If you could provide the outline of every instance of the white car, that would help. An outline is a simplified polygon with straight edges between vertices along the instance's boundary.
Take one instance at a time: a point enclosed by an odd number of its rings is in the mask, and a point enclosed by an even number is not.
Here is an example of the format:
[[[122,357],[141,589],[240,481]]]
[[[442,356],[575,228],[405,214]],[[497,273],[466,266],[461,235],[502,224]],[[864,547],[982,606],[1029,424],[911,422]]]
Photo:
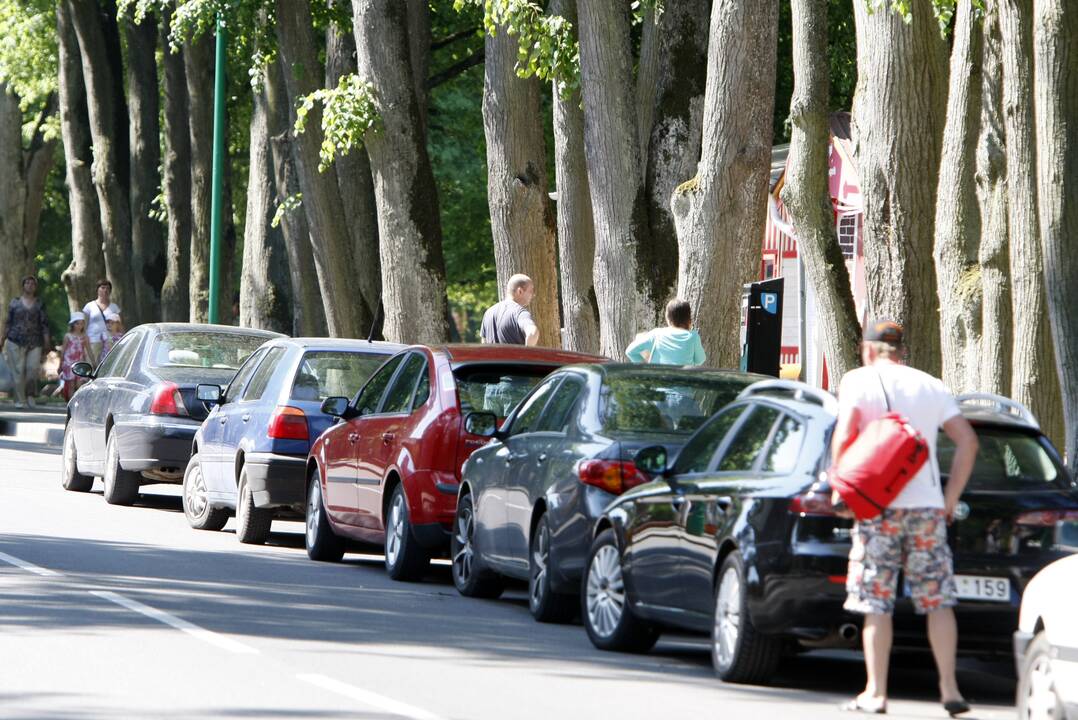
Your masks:
[[[1078,554],[1055,561],[1041,570],[1029,583],[1022,598],[1018,630],[1013,634],[1018,679],[1017,705],[1020,719],[1078,720],[1078,614],[1074,610],[1075,599],[1078,595]]]

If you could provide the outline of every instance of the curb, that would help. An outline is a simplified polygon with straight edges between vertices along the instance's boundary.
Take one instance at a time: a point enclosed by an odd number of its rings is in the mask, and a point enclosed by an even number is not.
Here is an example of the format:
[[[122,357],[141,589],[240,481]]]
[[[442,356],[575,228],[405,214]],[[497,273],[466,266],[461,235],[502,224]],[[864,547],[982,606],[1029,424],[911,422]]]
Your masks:
[[[26,413],[2,412],[0,416],[0,436],[9,441],[58,447],[62,447],[65,423],[63,414],[44,412],[36,413],[32,412]]]

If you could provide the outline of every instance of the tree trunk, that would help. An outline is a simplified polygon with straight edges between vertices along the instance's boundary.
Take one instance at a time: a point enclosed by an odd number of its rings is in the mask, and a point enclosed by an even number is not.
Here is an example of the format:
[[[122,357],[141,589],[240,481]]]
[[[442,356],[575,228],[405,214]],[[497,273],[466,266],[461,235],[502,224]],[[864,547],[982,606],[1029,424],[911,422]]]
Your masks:
[[[122,24],[127,50],[127,92],[129,100],[129,139],[131,172],[130,207],[132,241],[131,266],[134,275],[136,296],[143,320],[157,320],[160,316],[160,294],[166,271],[166,256],[161,224],[150,215],[161,181],[159,168],[161,159],[160,146],[159,101],[160,94],[156,61],[157,28],[152,14],[136,25],[130,17],[123,18]]]
[[[352,241],[353,255],[361,302],[359,324],[366,334],[376,320],[380,303],[381,283],[377,215],[369,156],[365,145],[353,149],[349,154],[336,159],[334,164],[348,228]],[[351,28],[340,28],[332,24],[327,30],[326,69],[326,87],[336,87],[343,75],[357,73],[355,39]],[[349,3],[343,3],[350,15],[351,9]]]
[[[640,43],[640,54],[637,66],[636,81],[637,135],[640,145],[640,159],[642,168],[646,168],[648,161],[648,153],[654,121],[660,69],[660,25],[652,8],[647,8],[644,13]],[[675,2],[673,8],[679,10],[684,6]],[[574,9],[574,27],[577,13]]]
[[[1006,396],[1010,394],[1012,329],[1009,263],[1008,213],[1006,193],[1006,159],[1002,120],[1002,90],[999,18],[997,9],[992,5],[985,14],[982,22],[984,54],[982,80],[981,127],[976,156],[978,193],[982,220],[979,254],[983,293],[980,374],[976,379],[979,390]]]
[[[593,267],[595,251],[595,234],[584,149],[584,121],[579,91],[566,98],[560,97],[555,82],[553,115],[554,129],[556,186],[558,199],[556,203],[561,296],[561,316],[564,329],[563,348],[580,352],[599,353],[599,312],[593,285]],[[549,13],[564,17],[575,27],[577,23],[576,0],[552,0]]]
[[[429,94],[427,83],[430,69],[431,55],[432,31],[430,12],[430,0],[407,0],[407,25],[409,56],[412,73],[412,80],[420,115],[424,137],[426,137],[427,118],[429,103]]]
[[[701,157],[696,177],[678,187],[671,200],[679,239],[678,295],[690,301],[710,365],[736,368],[740,358],[739,337],[742,285],[758,277],[761,247],[765,225],[771,154],[777,44],[778,0],[716,0],[712,9]]]
[[[211,220],[214,99],[214,34],[206,32],[184,47],[185,79],[187,85],[191,176],[190,199],[191,216],[189,266],[189,318],[191,322],[206,322],[208,318],[209,282],[209,253]]]
[[[978,256],[981,221],[975,186],[975,160],[981,107],[982,36],[977,27],[972,0],[961,0],[957,6],[953,46],[950,62],[950,84],[939,174],[934,255],[940,312],[943,381],[956,393],[975,391],[981,348],[982,326],[982,284]],[[927,311],[919,317],[930,317]]]
[[[161,35],[163,52],[164,86],[164,149],[162,187],[167,215],[166,277],[162,287],[160,320],[165,321],[185,321],[189,319],[191,302],[189,286],[193,196],[192,189],[193,170],[188,95],[185,67],[186,50],[172,52],[168,45],[168,35],[171,22],[171,11],[166,9],[162,22]]]
[[[858,82],[853,105],[855,151],[865,208],[863,228],[869,313],[877,317],[888,317],[904,325],[909,363],[936,376],[941,370],[939,312],[932,252],[936,190],[947,94],[947,69],[946,46],[928,0],[910,0],[911,22],[905,22],[899,13],[884,7],[870,12],[869,3],[854,2],[857,43]]]
[[[93,147],[92,173],[99,204],[106,271],[113,285],[113,299],[123,310],[126,322],[130,327],[143,321],[149,309],[140,305],[131,263],[131,224],[128,185],[129,179],[128,136],[118,42],[111,39],[115,17],[96,0],[67,0],[79,44]]]
[[[1073,462],[1078,448],[1078,314],[1074,313],[1073,289],[1078,286],[1078,254],[1074,240],[1074,228],[1078,226],[1078,184],[1072,180],[1078,176],[1078,107],[1078,10],[1070,0],[1042,0],[1035,5],[1033,30],[1035,115],[1037,132],[1037,165],[1039,213],[1049,311],[1052,326],[1056,359],[1060,374],[1065,424],[1065,446],[1068,463]]]
[[[99,208],[91,171],[93,152],[82,72],[80,51],[66,2],[59,2],[56,9],[57,17],[60,110],[72,237],[72,261],[61,277],[67,292],[69,308],[80,309],[95,296],[96,282],[105,274]]]
[[[538,78],[522,79],[516,75],[515,65],[518,54],[518,39],[501,26],[496,35],[487,35],[483,108],[488,174],[487,186],[499,290],[503,290],[514,273],[524,273],[533,279],[536,292],[530,308],[539,329],[539,344],[560,347],[555,250],[556,218],[549,198],[545,163],[546,153],[540,94],[541,84]]]
[[[448,338],[448,316],[442,236],[437,193],[426,145],[426,138],[409,59],[409,40],[404,9],[396,0],[353,0],[355,30],[360,78],[374,85],[380,125],[365,136],[374,176],[380,244],[386,339],[398,342],[442,342]]]
[[[355,269],[354,255],[343,204],[335,173],[319,172],[319,150],[323,139],[321,107],[317,105],[308,114],[306,131],[295,138],[294,152],[303,196],[303,206],[310,226],[316,266],[325,306],[327,322],[330,334],[336,337],[366,337],[369,328],[363,327],[360,305],[352,301]],[[318,60],[317,45],[309,9],[304,3],[277,0],[277,33],[290,107],[294,108],[301,97],[318,90],[324,80],[324,72]]]
[[[636,333],[654,325],[659,311],[657,300],[642,281],[647,271],[650,239],[633,81],[633,64],[629,5],[618,0],[589,0],[578,5],[579,20],[581,80],[584,104],[585,145],[596,238],[594,280],[600,315],[600,351],[609,357],[619,358]]]
[[[781,193],[782,201],[790,214],[797,233],[798,248],[816,297],[818,333],[822,340],[830,378],[833,385],[847,372],[859,366],[859,326],[848,273],[837,235],[828,182],[830,140],[828,38],[828,0],[792,0],[794,90],[790,112],[792,135],[785,183]]]
[[[1063,414],[1045,293],[1045,279],[1037,210],[1037,189],[1033,107],[1032,8],[1021,0],[1000,0],[999,7],[1002,42],[1003,111],[1007,168],[1006,177],[1010,239],[1010,270],[1012,290],[1013,339],[1011,393],[1014,398],[1030,407],[1047,435],[1060,446],[1064,444]]]

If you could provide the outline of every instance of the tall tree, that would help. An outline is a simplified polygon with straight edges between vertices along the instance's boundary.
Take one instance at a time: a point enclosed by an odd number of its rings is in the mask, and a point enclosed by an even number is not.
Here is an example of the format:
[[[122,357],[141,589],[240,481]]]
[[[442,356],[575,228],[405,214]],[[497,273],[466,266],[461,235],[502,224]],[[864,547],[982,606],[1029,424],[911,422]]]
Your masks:
[[[208,320],[209,298],[209,261],[212,187],[214,98],[214,36],[205,31],[186,45],[183,54],[188,103],[190,155],[190,205],[191,211],[189,267],[189,319],[193,322],[204,322]]]
[[[798,247],[816,298],[818,324],[830,376],[837,379],[858,366],[859,329],[849,276],[837,237],[828,179],[830,140],[828,42],[828,0],[792,0],[794,92],[790,110],[792,133],[786,178],[781,194],[784,205],[789,211],[797,233]]]
[[[1078,184],[1072,180],[1078,176],[1078,102],[1078,8],[1069,0],[1041,0],[1035,4],[1033,25],[1035,126],[1037,130],[1037,168],[1039,213],[1049,311],[1055,344],[1056,359],[1060,374],[1065,422],[1065,448],[1068,461],[1073,463],[1078,447],[1078,315],[1073,310],[1073,289],[1078,286],[1078,258],[1073,233],[1078,224]]]
[[[887,316],[905,325],[910,364],[937,375],[941,366],[936,280],[932,257],[936,192],[947,91],[947,49],[932,11],[931,0],[910,0],[908,19],[889,7],[872,8],[867,2],[853,2],[857,29],[857,57],[858,81],[852,110],[857,163],[865,207],[863,229],[869,313],[876,316]]]
[[[161,27],[164,78],[163,91],[164,146],[162,188],[167,219],[166,275],[161,291],[161,321],[185,321],[189,319],[191,302],[189,283],[191,246],[193,230],[192,213],[197,201],[191,189],[194,171],[190,129],[192,119],[189,110],[189,100],[185,66],[187,49],[169,49],[168,38],[171,25],[171,9],[166,6],[163,12]],[[206,199],[201,197],[198,199],[200,212]]]
[[[696,176],[676,189],[672,202],[679,241],[678,295],[690,301],[710,364],[735,368],[739,359],[738,335],[742,284],[757,277],[765,221],[772,141],[771,117],[774,109],[778,0],[715,0],[711,18],[701,157]]]
[[[409,57],[409,38],[405,8],[395,0],[353,0],[354,26],[358,55],[359,78],[373,88],[380,124],[365,135],[374,176],[379,228],[383,300],[385,315],[384,335],[391,341],[438,342],[448,338],[448,317],[442,235],[437,194],[426,144],[426,136]]]

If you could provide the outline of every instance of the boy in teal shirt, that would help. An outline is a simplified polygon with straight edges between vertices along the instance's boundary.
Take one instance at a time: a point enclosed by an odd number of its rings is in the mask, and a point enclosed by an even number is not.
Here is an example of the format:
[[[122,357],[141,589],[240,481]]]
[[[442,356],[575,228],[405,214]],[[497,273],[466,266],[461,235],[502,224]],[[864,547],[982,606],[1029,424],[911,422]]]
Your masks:
[[[667,327],[655,329],[642,334],[624,351],[631,362],[693,366],[702,365],[706,357],[698,332],[692,329],[692,320],[691,307],[687,301],[676,298],[668,302],[665,311]]]

